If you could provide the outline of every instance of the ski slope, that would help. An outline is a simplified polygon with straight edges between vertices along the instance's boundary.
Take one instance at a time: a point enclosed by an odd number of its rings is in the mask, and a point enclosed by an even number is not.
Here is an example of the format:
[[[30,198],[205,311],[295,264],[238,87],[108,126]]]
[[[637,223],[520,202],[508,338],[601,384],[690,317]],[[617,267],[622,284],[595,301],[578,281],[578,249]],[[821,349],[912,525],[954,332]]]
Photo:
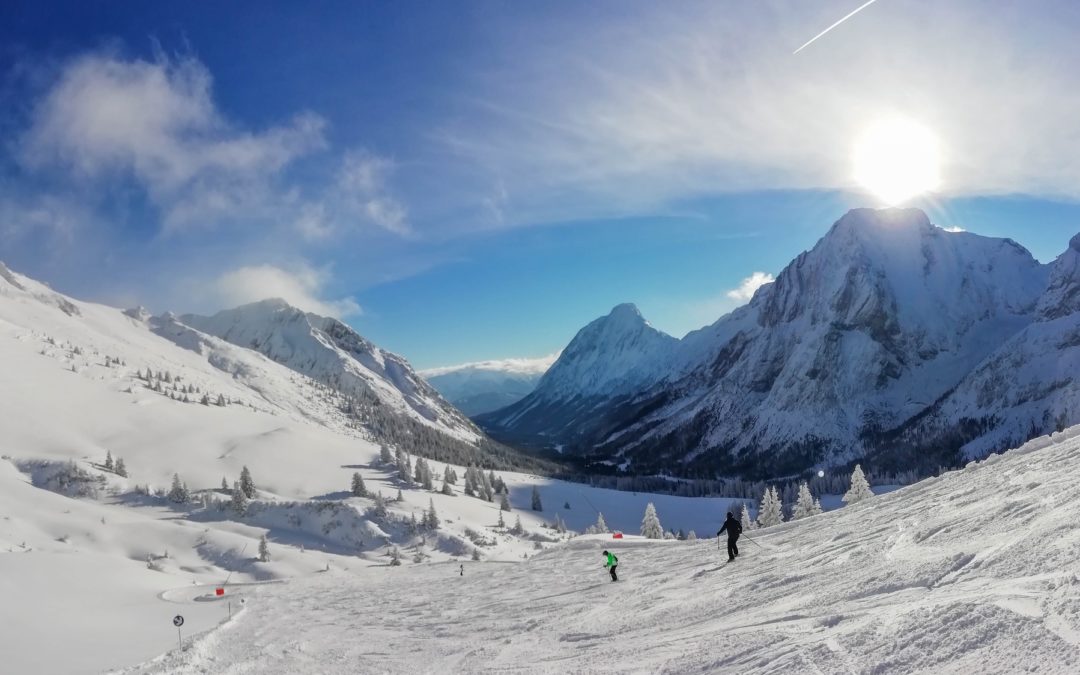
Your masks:
[[[479,672],[544,673],[1074,673],[1080,671],[1080,532],[1075,523],[1075,505],[1080,499],[1080,428],[1030,443],[1024,448],[835,512],[749,534],[758,545],[743,540],[737,562],[724,565],[713,541],[683,542],[579,537],[518,564],[467,563],[462,577],[456,564],[366,569],[355,574],[335,571],[248,590],[245,613],[181,651],[175,651],[122,673]],[[612,585],[601,566],[603,547],[617,552],[622,580]]]

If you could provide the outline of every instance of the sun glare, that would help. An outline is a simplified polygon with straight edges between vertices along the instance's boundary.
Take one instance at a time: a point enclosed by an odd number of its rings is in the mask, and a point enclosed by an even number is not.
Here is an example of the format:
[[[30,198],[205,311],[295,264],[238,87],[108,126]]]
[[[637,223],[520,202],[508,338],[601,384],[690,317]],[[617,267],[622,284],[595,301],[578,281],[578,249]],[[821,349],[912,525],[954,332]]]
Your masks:
[[[854,150],[854,177],[857,183],[875,195],[887,205],[894,206],[938,187],[940,180],[939,153],[937,140],[927,128],[915,122],[904,119],[891,119],[878,122],[870,127],[859,137]]]

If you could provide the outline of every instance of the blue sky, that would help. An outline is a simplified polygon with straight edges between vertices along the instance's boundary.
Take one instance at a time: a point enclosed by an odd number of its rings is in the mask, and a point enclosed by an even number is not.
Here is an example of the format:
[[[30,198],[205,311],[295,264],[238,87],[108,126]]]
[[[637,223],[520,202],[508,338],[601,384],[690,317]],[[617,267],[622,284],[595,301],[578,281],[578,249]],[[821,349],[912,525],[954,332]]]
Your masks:
[[[847,208],[876,203],[851,180],[851,144],[861,129],[884,115],[905,115],[933,130],[944,148],[940,192],[919,202],[939,225],[1017,239],[1044,262],[1057,255],[1080,229],[1080,76],[1075,71],[1080,8],[1069,2],[1006,3],[881,0],[796,56],[793,49],[860,3],[771,0],[749,3],[411,3],[228,3],[16,2],[0,6],[0,260],[77,297],[156,310],[209,311],[271,295],[346,319],[364,334],[423,368],[484,359],[546,355],[561,348],[581,326],[619,302],[634,301],[655,326],[677,335],[711,322],[743,301],[736,292],[747,278],[764,278],[810,247]]]

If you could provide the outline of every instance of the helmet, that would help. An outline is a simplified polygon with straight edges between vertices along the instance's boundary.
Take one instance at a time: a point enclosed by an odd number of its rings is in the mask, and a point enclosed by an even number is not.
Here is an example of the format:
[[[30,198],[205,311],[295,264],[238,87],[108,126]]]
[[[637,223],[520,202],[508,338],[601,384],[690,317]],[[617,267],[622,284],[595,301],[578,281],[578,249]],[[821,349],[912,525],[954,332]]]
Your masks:
[[[601,553],[604,555],[608,555],[608,551],[606,550],[605,550]]]
[[[727,515],[728,518],[732,518],[734,517],[732,512],[728,512]]]

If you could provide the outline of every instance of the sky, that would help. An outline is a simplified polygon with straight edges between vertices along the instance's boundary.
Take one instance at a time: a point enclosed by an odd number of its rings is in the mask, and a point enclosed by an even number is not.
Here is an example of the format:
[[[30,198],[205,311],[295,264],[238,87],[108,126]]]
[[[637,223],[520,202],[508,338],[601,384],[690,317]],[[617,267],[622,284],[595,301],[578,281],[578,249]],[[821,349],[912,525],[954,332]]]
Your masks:
[[[546,356],[560,350],[582,326],[621,302],[634,302],[653,325],[677,336],[715,321],[817,240],[850,207],[879,205],[852,177],[853,144],[863,130],[883,118],[902,115],[932,131],[941,147],[941,185],[915,201],[938,225],[1016,239],[1042,261],[1054,259],[1080,229],[1080,40],[1080,5],[1064,0],[1026,2],[879,0],[800,52],[793,51],[862,2],[781,0],[663,3],[602,1],[591,3],[402,2],[228,3],[53,2],[10,0],[0,5],[0,261],[77,298],[155,310],[208,312],[271,296],[341,319],[422,369],[480,360]]]

